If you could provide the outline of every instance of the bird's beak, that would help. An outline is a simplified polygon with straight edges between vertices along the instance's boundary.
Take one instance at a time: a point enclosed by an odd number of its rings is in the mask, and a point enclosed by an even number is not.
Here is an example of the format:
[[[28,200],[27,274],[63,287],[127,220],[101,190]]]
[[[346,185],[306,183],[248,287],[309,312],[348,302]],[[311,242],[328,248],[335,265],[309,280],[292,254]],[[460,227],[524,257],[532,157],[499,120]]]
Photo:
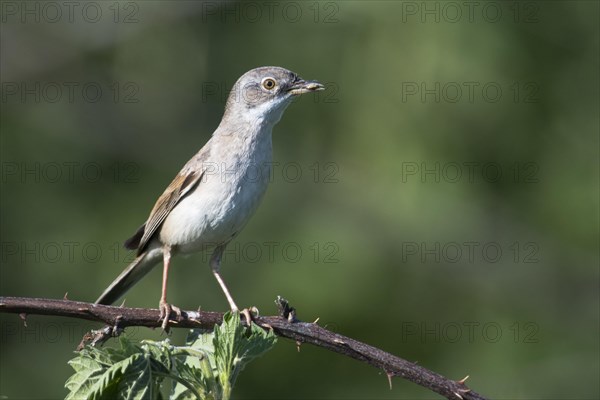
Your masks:
[[[320,83],[316,81],[305,81],[299,78],[292,84],[288,90],[292,95],[298,95],[306,93],[320,91],[325,89],[325,86]]]

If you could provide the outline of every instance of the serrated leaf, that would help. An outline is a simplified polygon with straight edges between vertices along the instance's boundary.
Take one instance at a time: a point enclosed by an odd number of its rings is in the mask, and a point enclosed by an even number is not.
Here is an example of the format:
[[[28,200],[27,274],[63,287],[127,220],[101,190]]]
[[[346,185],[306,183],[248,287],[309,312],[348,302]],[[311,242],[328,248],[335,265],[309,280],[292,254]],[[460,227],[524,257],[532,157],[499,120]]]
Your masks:
[[[152,374],[146,375],[151,359],[142,349],[122,336],[119,341],[121,348],[106,348],[86,347],[69,363],[76,373],[68,379],[65,385],[70,392],[66,399],[74,399],[89,398],[96,399],[121,397],[126,398],[158,398],[151,389],[157,385],[149,383],[153,378]]]
[[[222,326],[215,326],[213,333],[199,332],[191,332],[187,341],[187,346],[173,346],[168,339],[159,342],[147,340],[138,345],[130,341],[124,335],[119,338],[120,348],[103,348],[87,347],[68,363],[76,372],[64,383],[69,392],[66,399],[111,399],[116,398],[153,400],[162,398],[160,386],[165,377],[174,380],[170,397],[175,400],[194,399],[198,398],[212,400],[229,399],[231,390],[240,371],[251,361],[273,347],[277,337],[271,332],[266,332],[254,324],[250,330],[242,326],[238,314],[226,313]]]
[[[215,350],[215,363],[218,371],[219,381],[223,388],[225,397],[228,397],[234,385],[238,375],[249,362],[263,354],[274,346],[276,342],[276,337],[272,331],[267,332],[254,324],[248,331],[242,325],[238,313],[226,313],[223,320],[223,324],[219,327],[215,327],[214,338],[213,342]]]
[[[212,332],[207,333],[205,330],[191,330],[186,339],[187,346],[177,347],[175,351],[172,353],[177,361],[174,365],[178,372],[180,377],[192,384],[202,399],[216,399],[221,398],[220,393],[220,389],[214,374],[213,362],[214,358],[214,350],[212,346]],[[196,397],[189,388],[179,382],[172,386],[170,398],[173,400],[182,400]]]
[[[176,364],[176,370],[180,379],[193,385],[201,399],[211,399],[215,396],[211,396],[203,375],[200,369],[199,369],[182,362]],[[172,388],[170,399],[173,400],[196,399],[197,397],[195,393],[188,387],[178,381]]]
[[[66,398],[69,399],[78,399],[86,397],[94,383],[97,381],[103,372],[104,366],[96,360],[92,358],[90,358],[88,354],[81,354],[80,356],[69,361],[69,365],[77,372],[66,381],[65,386],[70,392]]]
[[[125,372],[124,381],[129,382],[131,383],[127,385],[123,398],[128,399],[136,399],[151,400],[157,398],[158,388],[155,381],[153,379],[153,370],[150,356],[146,354],[138,358],[138,360],[133,364],[140,364],[135,368],[131,368]]]
[[[115,398],[120,397],[133,398],[128,395],[129,387],[134,386],[136,379],[132,379],[133,376],[137,377],[142,373],[139,371],[144,369],[143,363],[144,354],[135,354],[116,363],[104,371],[101,377],[92,387],[88,396],[91,399]],[[126,374],[130,374],[130,380],[123,379]]]

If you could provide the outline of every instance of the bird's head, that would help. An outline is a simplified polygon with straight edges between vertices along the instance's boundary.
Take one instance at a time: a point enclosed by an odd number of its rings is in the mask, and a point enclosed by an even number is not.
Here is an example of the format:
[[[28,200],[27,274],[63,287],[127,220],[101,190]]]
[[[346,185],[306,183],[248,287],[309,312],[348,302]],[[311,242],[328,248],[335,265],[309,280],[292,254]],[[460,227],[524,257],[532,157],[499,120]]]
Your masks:
[[[323,90],[325,86],[315,81],[305,81],[292,71],[279,67],[268,66],[252,69],[240,77],[230,92],[226,107],[225,116],[229,117],[263,121],[274,124],[279,121],[285,109],[297,95]]]

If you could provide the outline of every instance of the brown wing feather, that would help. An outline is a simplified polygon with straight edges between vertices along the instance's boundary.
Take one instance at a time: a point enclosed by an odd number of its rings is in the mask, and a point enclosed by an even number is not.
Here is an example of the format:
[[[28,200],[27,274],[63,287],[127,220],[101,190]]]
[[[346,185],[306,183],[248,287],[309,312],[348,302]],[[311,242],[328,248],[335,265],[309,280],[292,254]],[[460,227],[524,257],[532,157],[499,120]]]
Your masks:
[[[139,242],[137,254],[139,255],[144,251],[146,246],[170,212],[175,206],[200,180],[205,171],[190,171],[183,174],[178,174],[175,178],[158,199],[150,214],[148,219],[143,227],[143,233]],[[142,230],[141,227],[129,241],[136,241]]]

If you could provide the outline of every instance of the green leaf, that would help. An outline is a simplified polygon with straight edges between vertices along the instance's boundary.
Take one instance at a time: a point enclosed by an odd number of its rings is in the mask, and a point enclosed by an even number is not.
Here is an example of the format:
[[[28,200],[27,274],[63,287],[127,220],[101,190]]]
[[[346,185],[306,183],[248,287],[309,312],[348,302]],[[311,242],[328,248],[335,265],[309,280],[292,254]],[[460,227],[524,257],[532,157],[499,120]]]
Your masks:
[[[75,372],[64,384],[69,391],[66,399],[111,399],[115,398],[153,400],[162,398],[160,387],[165,378],[173,381],[170,398],[174,400],[194,399],[225,400],[230,399],[231,391],[240,372],[248,363],[272,348],[276,341],[276,337],[272,331],[267,332],[255,325],[250,328],[243,327],[238,314],[226,313],[222,326],[215,326],[214,332],[198,331],[190,332],[185,346],[173,346],[168,339],[159,342],[147,340],[143,341],[138,345],[128,340],[124,335],[119,338],[120,348],[103,348],[87,347],[77,354],[69,363]]]
[[[102,363],[92,357],[89,351],[86,349],[81,352],[79,356],[69,361],[69,365],[75,370],[75,374],[68,379],[65,386],[70,392],[66,399],[78,399],[86,397],[91,388],[101,375],[105,367]]]
[[[69,362],[76,372],[65,385],[70,392],[66,399],[79,399],[83,398],[96,399],[122,398],[129,399],[160,399],[159,386],[162,377],[154,372],[164,373],[165,369],[161,364],[153,359],[150,352],[132,343],[123,336],[120,340],[121,349],[108,348],[100,349],[93,347],[87,347],[80,352],[77,357]]]
[[[177,347],[176,355],[179,362],[175,365],[181,377],[185,379],[187,382],[192,383],[199,393],[202,399],[221,399],[221,390],[216,378],[214,364],[214,349],[212,343],[213,333],[202,330],[191,330],[188,335],[185,347]],[[178,382],[173,386],[170,398],[176,400],[194,398],[193,394],[189,388]]]
[[[223,324],[219,327],[215,327],[213,343],[215,351],[215,362],[219,378],[219,382],[223,388],[223,398],[229,398],[232,389],[239,374],[247,364],[272,348],[275,344],[277,339],[272,331],[266,331],[254,324],[249,329],[245,329],[242,325],[239,317],[239,313],[228,313],[224,315]]]

